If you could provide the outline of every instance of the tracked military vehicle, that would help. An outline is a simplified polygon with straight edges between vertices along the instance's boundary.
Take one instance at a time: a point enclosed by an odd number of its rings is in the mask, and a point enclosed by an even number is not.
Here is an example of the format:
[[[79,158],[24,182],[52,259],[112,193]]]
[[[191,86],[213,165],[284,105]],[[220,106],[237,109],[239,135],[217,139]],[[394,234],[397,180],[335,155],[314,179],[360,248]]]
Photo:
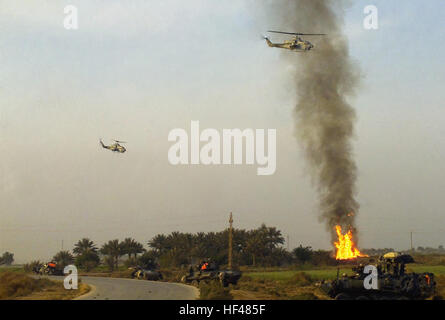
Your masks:
[[[40,275],[64,275],[63,270],[58,267],[55,262],[50,262],[45,264],[36,266],[33,268],[33,272]]]
[[[205,282],[216,281],[220,282],[222,286],[226,287],[230,284],[236,285],[242,274],[241,271],[233,270],[220,270],[215,263],[210,263],[207,268],[203,270],[199,265],[195,270],[191,265],[188,273],[181,278],[181,283],[191,284],[198,287],[200,282]]]
[[[364,273],[365,266],[361,264],[353,268],[354,275],[350,276],[344,274],[341,276],[337,273],[337,279],[330,282],[323,282],[319,284],[322,290],[332,298],[339,300],[418,300],[427,298],[434,295],[436,285],[433,273],[406,273],[405,268],[406,264],[414,262],[414,259],[409,255],[392,252],[384,255],[379,258],[376,264],[369,263],[375,266],[378,272],[377,283],[377,289],[366,289],[364,284],[365,278],[370,274]]]
[[[131,267],[128,269],[132,271],[131,276],[133,279],[148,280],[155,281],[160,280],[164,279],[163,278],[162,274],[158,271],[145,269],[139,266],[135,266],[137,267]]]

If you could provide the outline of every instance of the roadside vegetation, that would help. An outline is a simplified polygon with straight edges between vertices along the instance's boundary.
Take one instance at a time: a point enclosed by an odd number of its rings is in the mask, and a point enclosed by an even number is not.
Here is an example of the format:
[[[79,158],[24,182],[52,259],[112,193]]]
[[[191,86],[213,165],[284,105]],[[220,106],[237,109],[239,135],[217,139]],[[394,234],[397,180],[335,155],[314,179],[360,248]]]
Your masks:
[[[53,281],[46,278],[35,279],[30,277],[23,273],[6,271],[0,273],[0,299],[15,300],[69,300],[86,293],[91,289],[86,284],[80,283],[79,284],[78,290],[66,290],[63,285],[63,281]]]
[[[215,281],[210,281],[212,282],[203,282],[199,284],[200,295],[200,299],[203,300],[232,300],[233,296],[230,289],[228,288],[223,287],[219,282]]]

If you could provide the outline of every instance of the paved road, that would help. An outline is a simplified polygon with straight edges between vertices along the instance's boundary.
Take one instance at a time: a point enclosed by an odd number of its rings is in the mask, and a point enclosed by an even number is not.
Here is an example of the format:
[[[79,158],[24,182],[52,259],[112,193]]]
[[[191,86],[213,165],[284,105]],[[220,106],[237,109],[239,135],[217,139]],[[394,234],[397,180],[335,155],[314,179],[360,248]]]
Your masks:
[[[104,277],[89,277],[81,276],[81,281],[91,286],[92,287],[91,291],[87,294],[77,299],[82,300],[194,300],[198,298],[199,292],[197,288],[190,286],[174,283],[161,282],[142,280]],[[56,280],[63,280],[63,277],[52,277],[49,277]]]

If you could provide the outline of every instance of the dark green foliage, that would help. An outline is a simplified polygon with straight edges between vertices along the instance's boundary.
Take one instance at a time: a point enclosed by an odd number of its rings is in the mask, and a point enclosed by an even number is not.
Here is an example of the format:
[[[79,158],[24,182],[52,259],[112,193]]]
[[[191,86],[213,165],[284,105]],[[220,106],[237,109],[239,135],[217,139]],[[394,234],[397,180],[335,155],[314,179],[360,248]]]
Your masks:
[[[0,265],[4,264],[5,265],[11,265],[14,261],[14,254],[9,252],[5,252],[0,258]]]
[[[332,251],[317,250],[312,252],[310,263],[316,266],[325,266],[323,265],[333,266],[337,265],[337,262],[333,256],[333,255]]]
[[[31,272],[36,268],[40,268],[43,264],[44,263],[38,260],[34,260],[28,263],[23,266],[25,272]]]
[[[114,270],[119,268],[118,267],[119,257],[123,256],[125,251],[123,243],[120,243],[118,239],[114,239],[116,240],[111,240],[104,244],[100,250],[101,253],[107,256],[105,259],[105,263],[109,266],[110,270]]]
[[[100,259],[97,253],[92,251],[88,251],[90,252],[85,252],[76,256],[75,261],[76,266],[83,269],[88,272],[90,271],[99,265],[100,261]]]
[[[114,257],[110,256],[106,256],[103,261],[106,266],[108,266],[109,270],[112,271],[117,270],[116,263],[116,261]]]
[[[136,259],[136,264],[140,266],[145,269],[153,270],[158,268],[158,264],[157,262],[158,258],[158,254],[153,250],[150,250],[145,252],[140,256]]]
[[[219,265],[227,264],[228,256],[228,229],[220,232],[197,233],[197,234],[174,232],[168,235],[158,235],[148,242],[148,244],[158,256],[161,267],[177,267],[190,264],[195,264],[201,259],[210,258]],[[236,265],[250,265],[273,266],[292,263],[292,256],[279,246],[285,243],[280,231],[273,227],[268,227],[263,224],[260,228],[248,231],[244,230],[233,230],[233,260]]]
[[[74,245],[73,253],[77,255],[80,255],[91,252],[96,253],[98,252],[98,250],[96,246],[93,241],[92,241],[88,238],[84,238],[80,240]]]
[[[68,251],[60,251],[53,257],[53,261],[55,261],[58,267],[58,268],[62,269],[66,266],[71,264],[74,262],[74,258],[72,254]]]
[[[74,246],[73,253],[76,254],[75,261],[76,266],[81,268],[88,272],[98,266],[100,262],[100,259],[98,255],[98,250],[96,246],[93,241],[88,238],[83,238],[77,242]]]
[[[296,258],[299,263],[303,264],[311,260],[313,252],[311,247],[303,247],[301,244],[299,247],[295,248],[292,252]]]
[[[229,231],[228,229],[218,232],[212,232],[184,233],[176,231],[166,235],[158,234],[148,242],[149,250],[145,250],[142,244],[130,237],[121,242],[117,239],[108,241],[98,250],[94,242],[86,237],[76,243],[73,251],[76,256],[76,265],[88,271],[96,267],[98,262],[98,253],[104,256],[103,263],[108,266],[110,270],[117,270],[121,256],[128,256],[124,264],[127,267],[140,266],[147,269],[169,268],[187,270],[189,265],[196,266],[201,260],[210,259],[222,268],[225,268],[228,262],[228,247]],[[314,252],[310,247],[299,247],[290,252],[283,248],[284,240],[281,231],[274,227],[269,227],[263,223],[259,228],[251,230],[233,229],[233,267],[242,266],[273,267],[285,267],[298,263],[302,264],[307,263],[314,265],[335,265],[336,261],[332,256],[332,252],[319,250]]]
[[[135,258],[136,258],[138,254],[143,253],[145,250],[142,244],[131,238],[126,238],[122,243],[122,252],[123,254],[127,254],[129,259],[133,256]]]

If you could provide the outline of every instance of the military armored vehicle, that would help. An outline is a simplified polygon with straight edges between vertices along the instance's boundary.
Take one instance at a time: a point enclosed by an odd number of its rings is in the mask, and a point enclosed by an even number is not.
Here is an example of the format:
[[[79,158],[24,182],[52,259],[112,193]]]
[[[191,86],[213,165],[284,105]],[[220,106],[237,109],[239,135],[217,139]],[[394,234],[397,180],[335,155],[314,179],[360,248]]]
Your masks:
[[[130,267],[129,270],[132,270],[131,276],[133,279],[150,280],[155,281],[160,280],[164,279],[163,278],[162,274],[158,271],[144,269],[139,266],[135,266],[137,267]]]
[[[434,295],[436,285],[433,273],[406,273],[405,268],[405,264],[414,262],[414,260],[410,255],[392,252],[384,255],[379,258],[376,264],[368,263],[375,266],[378,272],[377,283],[377,289],[366,289],[364,284],[365,278],[370,274],[364,273],[365,266],[362,264],[352,268],[354,274],[349,276],[345,274],[341,276],[337,272],[337,279],[333,281],[329,282],[322,281],[319,285],[323,291],[331,297],[338,300],[420,300]]]
[[[202,267],[200,264],[195,270],[191,265],[188,273],[181,278],[181,283],[191,284],[198,287],[200,282],[205,282],[216,281],[220,282],[222,286],[226,287],[230,284],[236,285],[242,274],[241,271],[233,270],[219,270],[218,266],[214,263],[208,263],[206,269],[202,269]]]
[[[49,262],[45,264],[42,264],[44,265],[34,267],[33,270],[36,273],[40,275],[60,275],[58,276],[64,275],[63,270],[58,267],[55,262]]]

